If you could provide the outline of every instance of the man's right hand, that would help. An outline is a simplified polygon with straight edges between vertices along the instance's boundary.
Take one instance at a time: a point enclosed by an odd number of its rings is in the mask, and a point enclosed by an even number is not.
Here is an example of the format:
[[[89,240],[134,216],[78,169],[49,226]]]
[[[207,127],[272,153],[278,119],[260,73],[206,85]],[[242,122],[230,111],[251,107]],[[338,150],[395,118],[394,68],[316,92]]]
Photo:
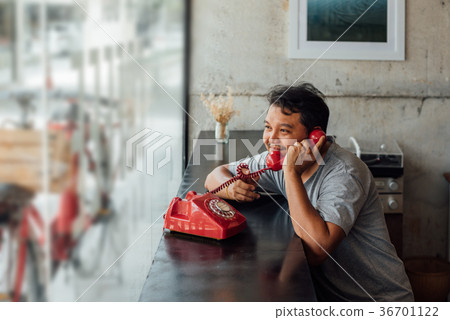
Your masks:
[[[235,200],[239,202],[248,202],[253,201],[259,198],[261,196],[259,194],[254,192],[256,188],[259,176],[253,179],[238,180],[233,183],[226,188],[224,188],[215,194],[224,199]],[[205,188],[208,190],[212,190],[216,188],[223,183],[232,177],[232,175],[228,168],[228,165],[223,165],[214,169],[207,177],[205,183]],[[243,171],[244,174],[249,174],[248,169],[243,169],[248,171],[247,172]]]
[[[259,181],[259,176],[250,181],[248,180],[245,181],[241,180],[236,181],[228,187],[228,194],[231,200],[235,200],[239,202],[250,202],[260,198],[260,194],[253,192],[256,188],[258,179]]]

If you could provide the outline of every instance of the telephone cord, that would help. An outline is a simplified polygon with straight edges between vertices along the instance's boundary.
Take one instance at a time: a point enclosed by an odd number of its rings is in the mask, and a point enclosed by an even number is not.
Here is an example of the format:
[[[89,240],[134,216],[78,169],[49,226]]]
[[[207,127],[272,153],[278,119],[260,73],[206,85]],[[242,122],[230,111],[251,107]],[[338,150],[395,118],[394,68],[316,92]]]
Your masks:
[[[242,169],[249,169],[248,165],[246,163],[242,163],[238,165],[237,170],[237,175],[226,181],[216,188],[206,193],[209,193],[214,194],[227,187],[238,180],[253,179],[261,175],[264,171],[273,169],[269,168],[270,167],[264,168],[252,173],[246,174],[242,173]]]

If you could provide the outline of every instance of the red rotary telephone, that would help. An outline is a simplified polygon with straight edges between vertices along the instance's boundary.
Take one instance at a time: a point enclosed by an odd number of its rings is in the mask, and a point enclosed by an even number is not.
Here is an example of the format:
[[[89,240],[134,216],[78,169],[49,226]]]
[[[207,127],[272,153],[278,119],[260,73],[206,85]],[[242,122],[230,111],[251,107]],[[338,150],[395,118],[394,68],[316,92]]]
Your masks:
[[[175,197],[171,202],[165,215],[165,219],[163,228],[172,231],[184,233],[221,240],[237,234],[246,228],[246,218],[228,203],[214,194],[238,180],[243,179],[255,178],[263,172],[267,170],[277,171],[281,169],[284,158],[280,158],[280,151],[274,151],[268,155],[266,161],[267,167],[250,174],[244,174],[242,170],[244,167],[248,169],[248,165],[244,163],[240,164],[237,169],[237,175],[224,183],[215,189],[203,194],[198,194],[194,191],[188,192],[185,199]],[[325,133],[321,130],[317,129],[311,132],[309,137],[315,145]]]
[[[165,215],[164,228],[173,231],[190,234],[221,240],[232,236],[244,230],[246,226],[246,218],[229,204],[220,198],[210,193],[198,194],[194,191],[189,191],[184,200],[176,196],[171,202]]]

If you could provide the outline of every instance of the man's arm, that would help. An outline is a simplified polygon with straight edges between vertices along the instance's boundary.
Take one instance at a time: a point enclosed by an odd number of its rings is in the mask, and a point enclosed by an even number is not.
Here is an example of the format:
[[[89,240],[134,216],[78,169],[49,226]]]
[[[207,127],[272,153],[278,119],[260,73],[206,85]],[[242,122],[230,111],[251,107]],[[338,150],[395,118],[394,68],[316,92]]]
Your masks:
[[[257,193],[253,192],[255,190],[259,176],[252,181],[246,181],[238,180],[233,183],[226,188],[223,189],[216,193],[216,195],[224,199],[229,199],[238,201],[247,202],[252,201],[259,198],[261,196]],[[229,169],[229,164],[223,165],[216,168],[208,175],[205,181],[205,188],[208,190],[212,190],[216,188],[220,185],[228,180],[233,177],[233,176]]]
[[[328,257],[327,253],[331,253],[345,237],[345,233],[342,228],[330,222],[325,222],[312,205],[309,199],[301,178],[297,172],[285,172],[285,178],[287,197],[292,221],[295,232],[304,241],[306,255],[310,264],[317,265],[324,261]]]
[[[305,246],[305,252],[309,263],[313,265],[317,265],[324,261],[345,237],[345,233],[343,229],[334,223],[324,221],[317,210],[312,206],[303,183],[302,174],[312,167],[314,160],[306,160],[308,157],[314,159],[313,155],[309,148],[298,143],[289,148],[283,168],[285,179],[285,184],[290,213],[294,229],[297,235],[302,239]],[[321,138],[316,147],[316,152],[325,142],[325,138]],[[303,159],[300,165],[295,165],[299,157]]]

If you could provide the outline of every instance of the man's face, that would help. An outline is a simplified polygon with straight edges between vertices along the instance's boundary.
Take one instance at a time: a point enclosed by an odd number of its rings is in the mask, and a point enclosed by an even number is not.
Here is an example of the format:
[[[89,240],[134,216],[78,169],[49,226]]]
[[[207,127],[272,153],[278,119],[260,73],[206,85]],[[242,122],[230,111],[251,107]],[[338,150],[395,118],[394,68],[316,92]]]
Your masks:
[[[287,152],[288,147],[298,141],[299,142],[307,138],[308,136],[306,127],[300,123],[300,113],[292,113],[291,115],[287,115],[281,112],[281,107],[271,105],[265,119],[265,128],[263,138],[266,147],[269,152],[276,150],[281,150],[281,156],[284,156]]]

